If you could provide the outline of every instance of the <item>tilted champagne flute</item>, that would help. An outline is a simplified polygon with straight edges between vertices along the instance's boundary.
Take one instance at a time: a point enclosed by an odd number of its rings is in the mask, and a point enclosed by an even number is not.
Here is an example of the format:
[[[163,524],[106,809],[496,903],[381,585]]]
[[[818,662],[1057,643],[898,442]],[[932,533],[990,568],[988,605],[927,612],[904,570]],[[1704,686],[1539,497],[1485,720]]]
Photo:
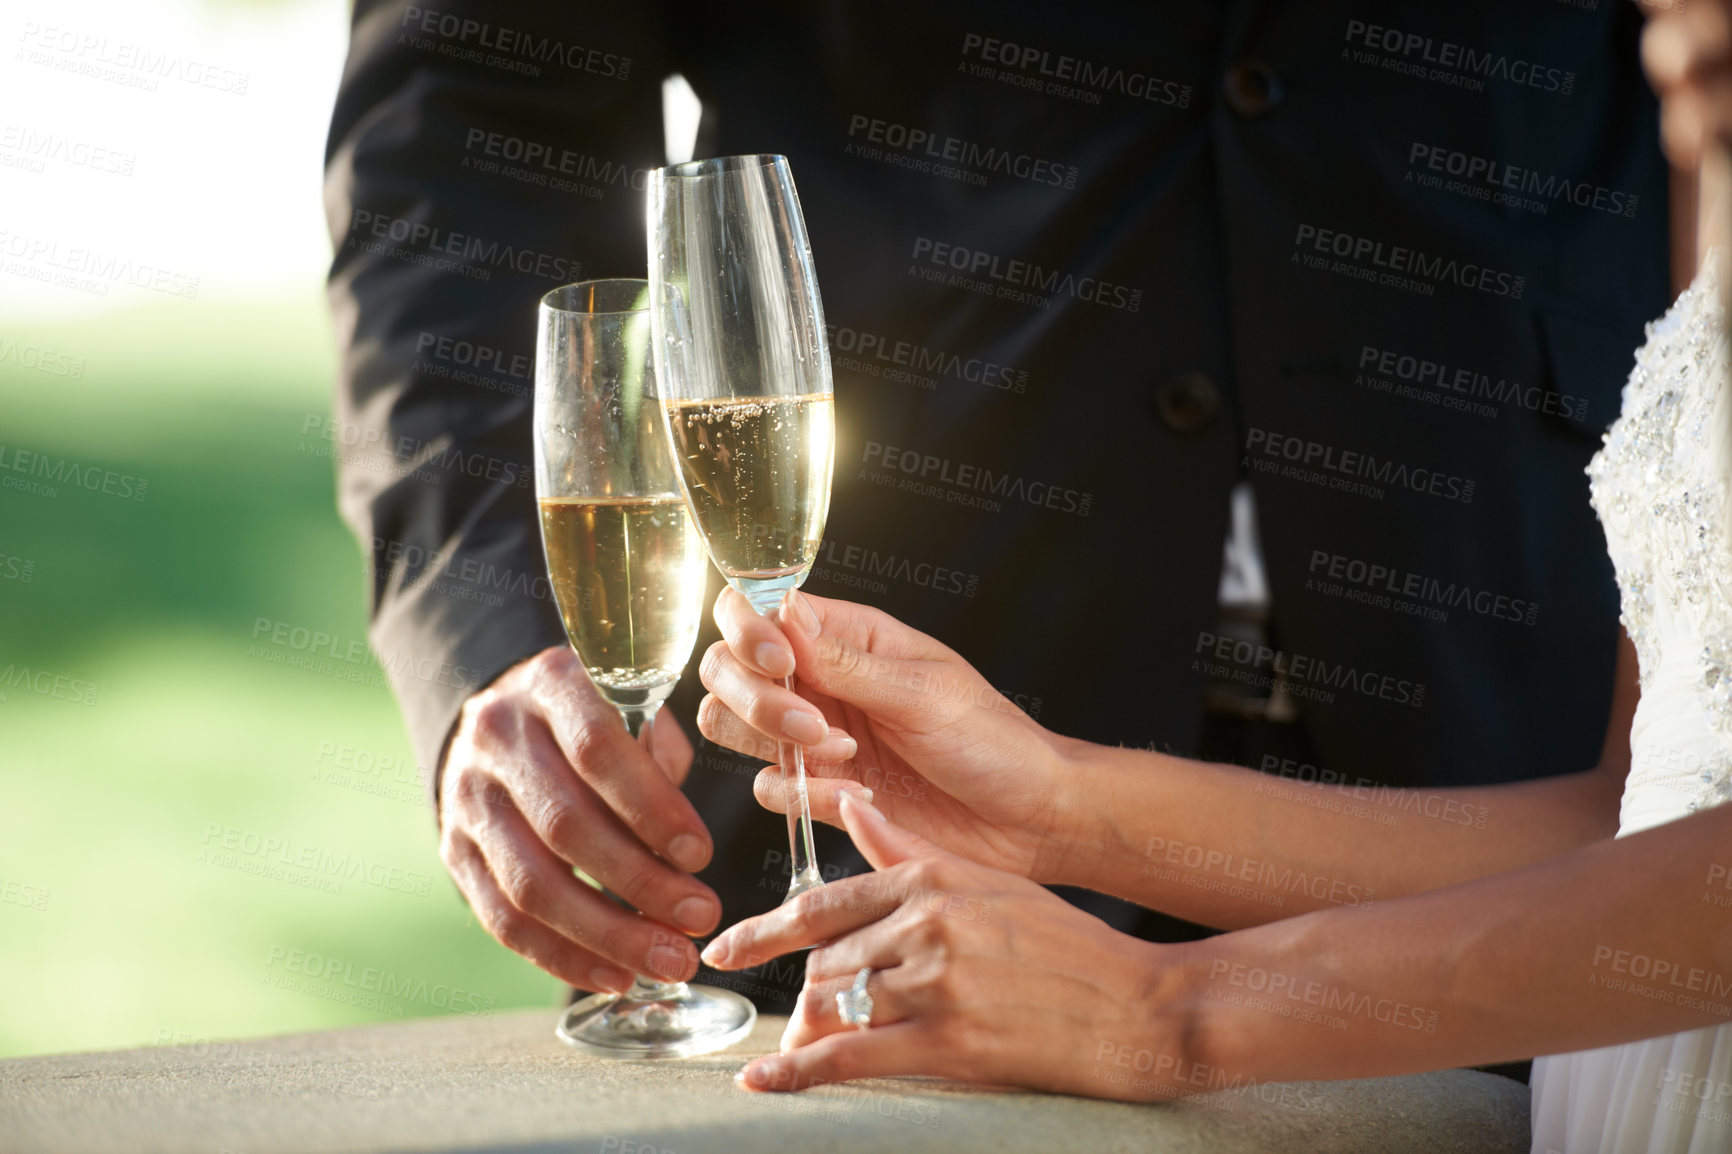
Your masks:
[[[703,548],[680,492],[655,389],[646,280],[592,280],[555,289],[540,301],[534,406],[536,492],[551,585],[571,643],[596,689],[619,710],[627,730],[649,750],[654,718],[689,659],[705,607],[707,570]],[[556,1031],[560,1039],[587,1051],[618,1057],[657,1058],[712,1052],[748,1035],[757,1014],[751,1001],[731,991],[663,982],[640,975],[626,994],[596,994],[569,1006]]]
[[[804,581],[818,552],[829,507],[834,449],[834,412],[830,362],[818,285],[800,207],[786,158],[763,154],[695,161],[654,170],[651,180],[648,223],[655,348],[662,395],[683,489],[711,557],[722,574],[759,614],[771,613]],[[800,805],[788,809],[792,878],[786,900],[823,883],[816,864],[802,748],[784,740],[778,752],[783,774],[793,771]]]

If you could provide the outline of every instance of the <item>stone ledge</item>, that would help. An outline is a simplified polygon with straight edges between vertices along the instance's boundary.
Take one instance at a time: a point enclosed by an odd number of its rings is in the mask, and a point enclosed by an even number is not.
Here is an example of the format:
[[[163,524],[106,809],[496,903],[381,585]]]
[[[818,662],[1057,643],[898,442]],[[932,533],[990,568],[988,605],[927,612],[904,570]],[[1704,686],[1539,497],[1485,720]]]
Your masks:
[[[628,1063],[585,1057],[553,1038],[554,1009],[506,1013],[487,1019],[456,1016],[234,1042],[36,1057],[0,1062],[0,1134],[7,1149],[53,1152],[139,1151],[307,1154],[311,1152],[506,1151],[516,1154],[687,1154],[775,1152],[826,1154],[874,1150],[1159,1152],[1372,1154],[1421,1149],[1436,1154],[1527,1154],[1529,1132],[1527,1087],[1492,1075],[1461,1071],[1362,1081],[1261,1086],[1180,1103],[1133,1105],[1036,1094],[992,1092],[928,1079],[885,1079],[791,1095],[747,1094],[731,1083],[746,1057],[773,1050],[786,1020],[764,1017],[748,1041],[723,1054],[656,1063]]]

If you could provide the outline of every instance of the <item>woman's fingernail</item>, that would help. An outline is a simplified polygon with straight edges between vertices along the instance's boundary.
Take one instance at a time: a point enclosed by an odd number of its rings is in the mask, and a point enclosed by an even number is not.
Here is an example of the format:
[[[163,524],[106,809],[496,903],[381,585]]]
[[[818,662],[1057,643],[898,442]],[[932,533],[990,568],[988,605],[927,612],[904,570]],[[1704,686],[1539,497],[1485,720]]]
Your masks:
[[[819,716],[806,710],[795,708],[787,711],[784,715],[781,726],[781,733],[790,740],[806,746],[813,746],[822,742],[828,733],[827,723]]]
[[[595,990],[609,992],[622,992],[632,985],[632,976],[622,970],[599,965],[590,972],[590,983]]]
[[[837,727],[832,727],[825,742],[827,756],[826,760],[841,762],[853,759],[858,753],[858,742],[850,735]]]
[[[681,928],[693,933],[702,933],[713,925],[718,912],[714,903],[709,898],[693,896],[680,901],[674,908],[674,920]]]
[[[783,677],[793,673],[795,664],[792,654],[785,648],[772,642],[763,642],[758,645],[754,652],[755,662],[762,671],[772,677]]]
[[[747,1065],[736,1076],[736,1081],[753,1089],[767,1089],[772,1084],[774,1063],[767,1061],[759,1061]]]
[[[724,933],[711,941],[702,951],[701,957],[704,962],[714,968],[723,968],[728,964],[732,951],[732,942],[729,934]]]
[[[790,592],[784,602],[781,612],[784,622],[792,625],[809,638],[815,638],[819,635],[821,627],[818,617],[803,595],[796,590]]]
[[[688,872],[694,872],[703,866],[708,858],[708,853],[702,839],[691,833],[682,833],[674,838],[668,848],[668,858],[679,868]]]
[[[886,821],[883,815],[876,807],[871,804],[871,791],[866,789],[855,790],[851,789],[842,791],[840,803],[844,809],[851,805],[856,807],[872,820],[880,822]]]
[[[852,785],[844,788],[844,794],[850,796],[871,808],[870,804],[874,797],[874,791],[862,785]]]

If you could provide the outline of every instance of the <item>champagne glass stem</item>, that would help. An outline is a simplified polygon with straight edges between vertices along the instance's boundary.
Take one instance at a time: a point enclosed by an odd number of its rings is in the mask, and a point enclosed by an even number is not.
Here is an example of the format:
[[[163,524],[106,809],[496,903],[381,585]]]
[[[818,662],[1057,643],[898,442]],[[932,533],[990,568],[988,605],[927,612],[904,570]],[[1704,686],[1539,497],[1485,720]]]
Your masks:
[[[653,721],[661,706],[658,702],[647,707],[618,707],[628,731],[634,739],[638,740],[644,751],[653,758]],[[655,1001],[682,998],[686,991],[686,983],[668,983],[637,973],[632,986],[621,998],[631,1001]]]
[[[785,900],[790,900],[800,893],[823,884],[823,879],[817,867],[804,760],[803,748],[798,744],[785,740],[780,743],[779,756],[782,776],[787,777],[792,764],[799,804],[797,813],[791,806],[787,813],[790,843],[791,882]],[[793,693],[793,676],[783,677],[783,687]]]

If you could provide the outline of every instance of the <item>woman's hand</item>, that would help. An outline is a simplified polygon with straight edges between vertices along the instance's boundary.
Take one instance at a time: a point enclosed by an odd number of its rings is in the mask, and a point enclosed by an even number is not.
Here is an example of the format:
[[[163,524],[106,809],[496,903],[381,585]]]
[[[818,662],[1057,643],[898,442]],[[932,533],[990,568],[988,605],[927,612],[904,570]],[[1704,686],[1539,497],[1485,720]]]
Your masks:
[[[701,681],[710,692],[699,709],[699,728],[710,740],[753,756],[777,760],[777,738],[808,745],[809,795],[814,819],[839,825],[838,792],[851,783],[863,784],[891,819],[969,859],[1046,883],[1071,881],[1076,847],[1104,844],[1094,831],[1078,830],[1080,807],[1068,800],[1078,792],[1059,755],[1064,743],[1025,715],[955,652],[880,611],[854,603],[791,593],[776,618],[758,617],[740,594],[728,588],[719,598],[714,611],[725,640],[710,647],[700,666]],[[758,776],[755,794],[771,810],[786,812],[793,800],[793,783],[772,766]],[[802,696],[786,691],[779,680],[797,667]]]
[[[802,1089],[818,1083],[910,1073],[1135,1101],[1175,1094],[1174,1077],[1184,1070],[1182,1001],[1168,994],[1181,970],[1164,967],[1170,948],[1127,937],[1024,878],[968,862],[893,824],[851,789],[842,795],[842,818],[854,841],[877,872],[830,883],[762,916],[740,923],[713,940],[702,957],[718,970],[744,969],[801,947],[823,943],[808,956],[807,977],[779,1055],[756,1059],[738,1077],[755,1091]],[[873,1004],[867,1029],[843,1025],[835,995],[851,987],[861,967],[873,968],[866,988]],[[1122,1063],[1121,1056],[1145,1054],[1149,1062]],[[1121,1065],[1144,1073],[1126,1078]]]
[[[1662,140],[1669,158],[1680,168],[1696,168],[1709,142],[1732,146],[1732,14],[1728,0],[1649,0],[1641,5],[1651,18],[1643,36],[1642,55],[1647,74],[1662,102]]]

